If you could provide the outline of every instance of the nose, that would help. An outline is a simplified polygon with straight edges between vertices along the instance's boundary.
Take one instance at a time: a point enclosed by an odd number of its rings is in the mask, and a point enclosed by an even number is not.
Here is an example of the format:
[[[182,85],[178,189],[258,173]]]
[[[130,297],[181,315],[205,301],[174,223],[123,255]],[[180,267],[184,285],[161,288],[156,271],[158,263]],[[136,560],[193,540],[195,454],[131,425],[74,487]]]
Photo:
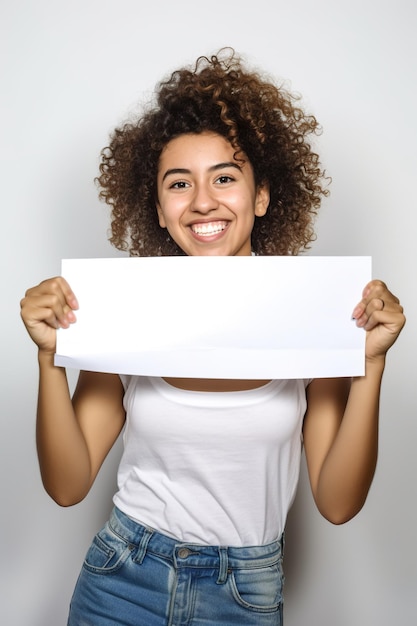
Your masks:
[[[198,184],[195,188],[195,192],[193,197],[191,209],[195,212],[206,214],[217,208],[219,203],[215,195],[207,184]]]

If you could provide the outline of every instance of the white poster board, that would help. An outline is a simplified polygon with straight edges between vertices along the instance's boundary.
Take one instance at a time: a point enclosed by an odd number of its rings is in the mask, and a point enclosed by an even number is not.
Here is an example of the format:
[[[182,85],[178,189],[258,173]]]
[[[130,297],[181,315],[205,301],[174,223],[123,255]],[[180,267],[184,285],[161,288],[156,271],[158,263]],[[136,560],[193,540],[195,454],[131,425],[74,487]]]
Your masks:
[[[354,306],[360,301],[363,288],[371,278],[371,259],[367,257],[295,257],[157,257],[63,260],[62,274],[70,284],[79,302],[76,324],[58,331],[56,364],[71,368],[114,373],[174,377],[255,379],[301,378],[364,375],[365,332],[357,327],[351,316]]]

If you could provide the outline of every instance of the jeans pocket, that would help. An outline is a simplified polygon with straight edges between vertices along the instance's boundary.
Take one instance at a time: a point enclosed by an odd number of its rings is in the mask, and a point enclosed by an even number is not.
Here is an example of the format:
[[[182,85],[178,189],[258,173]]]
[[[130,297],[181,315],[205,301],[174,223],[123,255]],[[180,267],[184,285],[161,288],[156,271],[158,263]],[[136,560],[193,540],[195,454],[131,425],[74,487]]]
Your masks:
[[[229,578],[233,596],[236,602],[241,606],[249,610],[262,613],[275,612],[279,610],[282,603],[283,589],[283,579],[282,562],[280,558],[276,564],[264,568],[254,569],[237,569],[232,571]]]
[[[95,573],[109,574],[115,572],[124,564],[131,554],[135,546],[129,543],[113,532],[107,523],[104,527],[94,538],[90,547],[87,552],[84,562],[83,567],[89,571]]]

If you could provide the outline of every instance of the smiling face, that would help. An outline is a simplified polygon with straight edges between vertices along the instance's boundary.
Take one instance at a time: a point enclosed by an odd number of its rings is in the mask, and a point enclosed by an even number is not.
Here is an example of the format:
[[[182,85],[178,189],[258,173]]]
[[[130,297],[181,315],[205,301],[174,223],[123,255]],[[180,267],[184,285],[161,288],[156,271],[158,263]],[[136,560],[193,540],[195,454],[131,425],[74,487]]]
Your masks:
[[[256,188],[252,167],[247,158],[244,163],[234,158],[235,150],[225,138],[212,132],[206,132],[199,134],[184,134],[170,141],[161,153],[157,178],[158,199],[157,208],[160,226],[167,229],[170,235],[185,254],[190,256],[207,255],[237,256],[235,255],[251,255],[251,235],[255,216],[261,217],[265,214],[269,203],[269,192],[265,186]]]

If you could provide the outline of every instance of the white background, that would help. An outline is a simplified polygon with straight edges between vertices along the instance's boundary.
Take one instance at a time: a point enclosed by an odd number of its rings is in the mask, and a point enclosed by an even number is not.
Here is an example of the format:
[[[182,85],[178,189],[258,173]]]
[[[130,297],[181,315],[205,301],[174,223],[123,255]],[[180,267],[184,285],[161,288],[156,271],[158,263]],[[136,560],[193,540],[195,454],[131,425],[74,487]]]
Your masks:
[[[374,275],[385,280],[402,299],[409,319],[405,331],[389,355],[382,396],[379,468],[366,505],[356,519],[342,527],[333,527],[315,512],[303,467],[299,492],[288,522],[286,569],[286,626],[386,626],[417,623],[415,530],[417,526],[416,483],[416,322],[415,252],[416,218],[416,9],[414,0],[328,0],[199,2],[183,0],[146,3],[139,0],[74,0],[69,4],[54,0],[3,0],[0,8],[1,116],[1,346],[2,350],[0,459],[2,480],[0,621],[8,626],[64,626],[69,599],[88,543],[109,512],[120,443],[113,450],[87,500],[75,507],[61,510],[42,490],[35,451],[34,422],[37,387],[36,352],[19,318],[19,302],[26,288],[59,271],[61,258],[116,255],[106,240],[108,218],[106,207],[97,200],[94,184],[100,150],[107,142],[109,132],[160,79],[176,67],[230,44],[245,55],[252,64],[288,81],[292,89],[304,95],[305,106],[319,118],[325,132],[316,143],[332,181],[332,195],[323,205],[312,254],[373,255]]]

